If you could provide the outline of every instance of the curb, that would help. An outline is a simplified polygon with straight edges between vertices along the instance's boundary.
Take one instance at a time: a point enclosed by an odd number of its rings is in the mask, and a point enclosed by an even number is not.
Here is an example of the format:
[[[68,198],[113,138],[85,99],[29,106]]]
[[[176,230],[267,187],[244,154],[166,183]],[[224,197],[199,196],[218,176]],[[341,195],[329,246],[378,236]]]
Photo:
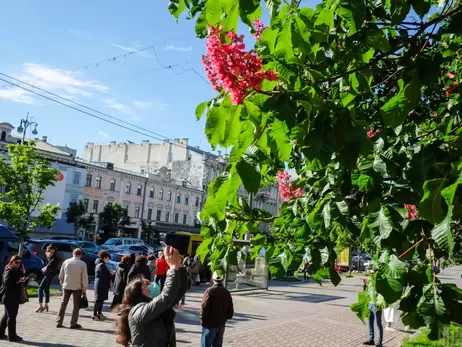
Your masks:
[[[60,292],[50,293],[50,297],[53,297],[62,296],[62,293],[64,292],[58,291]],[[38,296],[38,294],[28,294],[28,297],[31,298],[37,298]]]

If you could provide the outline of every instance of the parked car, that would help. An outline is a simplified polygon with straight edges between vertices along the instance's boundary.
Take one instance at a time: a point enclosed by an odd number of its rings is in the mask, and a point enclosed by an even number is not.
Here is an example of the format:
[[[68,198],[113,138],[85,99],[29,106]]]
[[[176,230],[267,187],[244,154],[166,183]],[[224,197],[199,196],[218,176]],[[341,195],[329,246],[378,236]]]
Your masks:
[[[150,246],[146,245],[133,245],[129,246],[120,246],[116,247],[111,251],[118,253],[125,253],[130,254],[130,253],[146,255],[150,254],[154,254],[154,251]]]
[[[79,246],[82,249],[87,253],[98,254],[99,252],[102,248],[94,243],[95,242],[87,241],[76,241],[76,242]]]
[[[48,245],[52,244],[57,248],[58,269],[60,269],[62,263],[73,256],[72,253],[75,248],[81,248],[77,241],[61,240],[49,240],[28,240],[25,245],[30,249],[32,253],[38,256],[44,260],[46,256],[45,255],[45,251]],[[88,274],[93,275],[95,268],[95,261],[98,255],[91,253],[87,253],[84,249],[84,254],[81,258],[87,265]]]
[[[115,253],[110,253],[111,257],[110,261],[107,263],[106,264],[106,265],[111,273],[115,273],[115,272],[117,269],[117,267],[120,262],[122,257],[125,256],[129,256],[129,254]]]
[[[144,245],[144,243],[141,239],[135,238],[109,238],[101,247],[104,249],[112,249],[118,246],[141,245]]]
[[[0,273],[3,273],[4,268],[9,261],[12,256],[19,254],[19,247],[20,241],[18,237],[4,225],[0,225]],[[43,277],[41,270],[44,266],[44,263],[42,259],[33,253],[26,246],[22,255],[22,259],[26,273],[26,274],[31,280],[38,281]]]

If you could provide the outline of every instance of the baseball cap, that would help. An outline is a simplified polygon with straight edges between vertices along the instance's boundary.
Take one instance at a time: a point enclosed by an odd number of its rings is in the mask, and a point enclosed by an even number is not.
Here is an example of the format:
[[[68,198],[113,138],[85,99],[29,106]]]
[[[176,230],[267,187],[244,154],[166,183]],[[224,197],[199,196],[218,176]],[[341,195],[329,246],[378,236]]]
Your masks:
[[[212,276],[213,280],[217,281],[221,281],[223,280],[223,276],[219,274],[215,271]]]

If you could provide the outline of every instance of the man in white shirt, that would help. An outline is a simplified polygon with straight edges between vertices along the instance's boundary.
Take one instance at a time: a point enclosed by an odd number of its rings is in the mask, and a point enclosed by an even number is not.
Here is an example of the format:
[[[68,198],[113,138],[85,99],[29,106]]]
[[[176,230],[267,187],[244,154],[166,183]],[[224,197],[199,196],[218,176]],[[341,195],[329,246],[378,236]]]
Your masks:
[[[63,289],[63,298],[57,320],[57,328],[63,327],[63,321],[65,313],[70,297],[73,296],[73,310],[70,325],[70,329],[79,329],[83,328],[77,323],[79,317],[79,313],[81,297],[86,295],[86,290],[88,286],[88,276],[86,263],[81,260],[83,252],[80,248],[76,248],[73,252],[73,257],[64,261],[60,269],[59,280]]]

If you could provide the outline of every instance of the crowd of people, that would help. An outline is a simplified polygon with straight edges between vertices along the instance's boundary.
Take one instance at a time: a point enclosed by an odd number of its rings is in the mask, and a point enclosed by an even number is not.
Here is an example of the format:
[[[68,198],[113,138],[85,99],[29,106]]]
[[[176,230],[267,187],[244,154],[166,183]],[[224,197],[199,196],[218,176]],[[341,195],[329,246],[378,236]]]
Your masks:
[[[113,290],[113,298],[110,309],[117,314],[116,325],[116,342],[122,346],[141,347],[153,346],[164,347],[176,347],[175,319],[176,311],[184,306],[187,291],[193,286],[200,284],[200,276],[201,266],[198,258],[187,255],[182,257],[176,249],[166,246],[157,259],[152,255],[147,257],[131,255],[122,257],[116,269],[115,273],[111,273],[106,265],[111,259],[111,254],[104,250],[99,252],[95,265],[93,320],[101,321],[107,319],[103,312],[104,303],[109,299],[109,290]],[[49,311],[50,293],[50,286],[53,278],[57,275],[63,291],[62,299],[56,321],[56,328],[63,328],[65,312],[72,296],[73,306],[69,329],[82,329],[78,322],[80,309],[88,307],[86,295],[89,283],[86,263],[82,261],[83,251],[78,248],[73,251],[73,257],[64,261],[59,270],[55,246],[51,245],[46,248],[46,261],[42,270],[43,276],[38,289],[38,306],[35,312],[40,313]],[[205,291],[201,305],[200,316],[202,331],[201,347],[222,347],[226,322],[233,317],[234,310],[231,294],[223,285],[223,277],[215,272],[211,278],[212,285]],[[16,334],[16,318],[21,304],[27,301],[26,286],[28,282],[20,255],[14,255],[3,272],[0,290],[0,299],[5,309],[0,324],[0,339],[7,339],[11,342],[19,342],[23,339]]]

